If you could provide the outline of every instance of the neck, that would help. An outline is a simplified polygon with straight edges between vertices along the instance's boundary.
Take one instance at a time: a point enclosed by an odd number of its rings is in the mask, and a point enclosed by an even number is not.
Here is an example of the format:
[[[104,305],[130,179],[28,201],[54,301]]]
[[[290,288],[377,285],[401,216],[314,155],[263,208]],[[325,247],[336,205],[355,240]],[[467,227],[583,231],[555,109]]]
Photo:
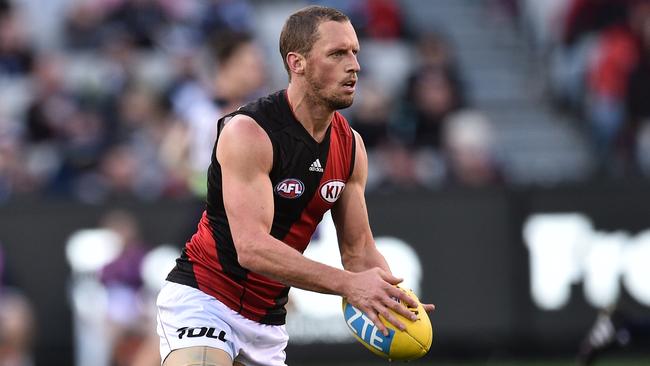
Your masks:
[[[324,137],[333,117],[335,111],[328,108],[307,95],[304,88],[300,87],[291,81],[287,89],[287,95],[290,106],[296,118],[316,141],[320,142]]]

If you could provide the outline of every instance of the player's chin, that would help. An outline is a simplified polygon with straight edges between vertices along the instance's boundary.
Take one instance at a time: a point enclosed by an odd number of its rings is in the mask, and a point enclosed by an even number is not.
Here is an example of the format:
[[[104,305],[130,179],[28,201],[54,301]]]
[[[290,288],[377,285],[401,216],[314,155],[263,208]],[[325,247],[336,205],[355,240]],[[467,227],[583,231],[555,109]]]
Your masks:
[[[331,103],[331,104],[336,110],[343,109],[350,107],[353,103],[354,99],[354,93],[350,94],[345,93],[347,94],[338,95],[336,98],[332,98]]]

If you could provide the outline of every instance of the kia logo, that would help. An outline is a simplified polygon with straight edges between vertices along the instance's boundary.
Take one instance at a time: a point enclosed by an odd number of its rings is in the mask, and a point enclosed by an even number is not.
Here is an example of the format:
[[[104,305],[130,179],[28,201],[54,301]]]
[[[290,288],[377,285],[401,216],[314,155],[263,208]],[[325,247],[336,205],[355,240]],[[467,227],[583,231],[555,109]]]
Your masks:
[[[339,197],[345,187],[345,182],[338,180],[331,180],[322,184],[319,191],[322,199],[330,203],[334,203]]]

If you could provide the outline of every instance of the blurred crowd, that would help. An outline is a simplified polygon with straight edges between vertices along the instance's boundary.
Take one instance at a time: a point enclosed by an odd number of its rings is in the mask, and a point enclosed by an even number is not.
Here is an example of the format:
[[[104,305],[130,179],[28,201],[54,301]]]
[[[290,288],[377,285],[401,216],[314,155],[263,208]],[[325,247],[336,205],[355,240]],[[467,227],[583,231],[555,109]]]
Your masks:
[[[118,196],[135,196],[144,200],[162,197],[204,196],[205,174],[215,136],[215,120],[251,99],[286,86],[286,75],[274,73],[273,64],[281,63],[276,44],[266,44],[263,24],[269,17],[260,16],[262,2],[241,0],[182,1],[160,0],[57,0],[62,13],[59,26],[47,28],[48,41],[29,24],[30,1],[0,0],[0,201],[21,194],[38,194],[99,202]],[[449,42],[439,34],[413,29],[397,0],[325,1],[311,2],[337,7],[349,14],[358,31],[362,43],[373,44],[383,57],[362,57],[362,65],[375,72],[362,72],[356,104],[344,113],[364,138],[370,153],[371,173],[369,189],[435,187],[448,183],[479,185],[501,183],[498,164],[491,151],[493,143],[492,125],[484,115],[470,108],[464,95],[462,77]],[[397,63],[388,62],[394,49],[403,50]],[[295,7],[305,5],[294,1]]]
[[[556,106],[583,122],[580,126],[589,138],[598,164],[597,171],[601,176],[626,177],[650,173],[650,71],[650,0],[591,0],[545,1],[526,0],[527,18],[532,25],[535,41],[544,58],[548,60],[549,92]]]
[[[244,35],[246,23],[239,23],[251,11],[246,2],[181,2],[140,0],[118,1],[72,1],[67,4],[66,16],[61,27],[62,36],[60,44],[44,49],[35,48],[27,32],[29,28],[18,4],[2,0],[0,16],[0,74],[3,80],[3,99],[0,116],[0,196],[36,192],[95,202],[117,195],[151,198],[182,195],[192,191],[196,173],[205,169],[211,149],[217,116],[243,103],[263,88],[264,74],[261,55],[254,46],[252,37]],[[212,65],[206,78],[198,72],[203,49],[210,49]],[[237,28],[228,22],[237,22]]]
[[[254,98],[287,86],[277,49],[278,19],[306,3],[298,1],[279,2],[276,13],[264,1],[246,0],[175,1],[167,0],[57,0],[48,4],[59,9],[57,17],[39,16],[39,1],[0,0],[0,201],[26,194],[71,198],[87,202],[102,202],[117,196],[151,198],[203,196],[206,189],[205,176],[215,136],[215,120]],[[432,188],[448,185],[479,186],[509,183],[496,148],[495,125],[470,100],[452,43],[434,26],[421,30],[407,17],[404,7],[415,3],[396,0],[317,0],[309,3],[338,7],[351,17],[364,49],[360,55],[362,67],[355,104],[343,114],[362,135],[369,151],[370,171],[368,190]],[[589,140],[598,164],[597,173],[618,177],[650,174],[650,108],[646,102],[650,93],[650,3],[646,0],[484,0],[485,8],[496,8],[527,31],[547,71],[550,101],[572,116]]]

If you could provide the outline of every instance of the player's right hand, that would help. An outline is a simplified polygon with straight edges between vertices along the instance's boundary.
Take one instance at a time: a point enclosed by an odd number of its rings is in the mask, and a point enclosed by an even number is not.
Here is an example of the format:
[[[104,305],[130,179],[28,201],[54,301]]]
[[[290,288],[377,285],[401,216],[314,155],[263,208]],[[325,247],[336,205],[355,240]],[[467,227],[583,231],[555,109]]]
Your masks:
[[[387,337],[389,331],[379,318],[380,315],[389,322],[401,330],[405,330],[405,325],[396,318],[389,310],[392,310],[408,319],[415,320],[418,318],[409,310],[399,300],[414,308],[418,306],[415,300],[410,297],[396,286],[404,280],[394,276],[381,268],[376,267],[365,271],[351,274],[350,278],[345,285],[343,295],[351,305],[364,312],[381,332]]]

